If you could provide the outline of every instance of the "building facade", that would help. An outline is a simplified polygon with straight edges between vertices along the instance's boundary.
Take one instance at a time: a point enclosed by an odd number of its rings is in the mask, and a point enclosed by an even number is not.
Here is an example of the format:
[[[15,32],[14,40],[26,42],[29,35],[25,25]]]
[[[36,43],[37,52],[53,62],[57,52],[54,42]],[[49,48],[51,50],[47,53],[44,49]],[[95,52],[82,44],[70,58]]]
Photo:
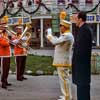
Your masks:
[[[57,25],[54,24],[58,24],[57,19],[59,16],[59,14],[62,9],[68,13],[70,15],[76,12],[75,11],[74,9],[70,7],[69,9],[66,9],[68,2],[72,2],[79,10],[83,10],[88,11],[92,9],[98,4],[99,0],[42,0],[42,1],[51,11],[51,13],[48,13],[45,8],[41,6],[40,11],[40,15],[35,14],[32,16],[32,20],[34,31],[34,35],[35,35],[37,36],[33,38],[40,38],[36,41],[40,40],[39,41],[37,44],[39,43],[38,47],[39,46],[41,48],[47,47],[51,46],[47,40],[46,41],[45,34],[46,27],[49,23],[53,29],[55,26],[55,32],[57,32]],[[93,31],[93,46],[95,47],[99,47],[100,45],[100,4],[96,9],[92,11],[87,14],[87,23],[92,27]],[[77,30],[74,23],[72,25],[72,32],[73,34],[77,33]],[[34,26],[37,25],[37,27]],[[34,39],[33,39],[34,41],[36,40]],[[35,34],[39,34],[37,35]]]
[[[58,27],[59,21],[59,13],[63,10],[68,13],[69,17],[77,12],[75,8],[71,7],[67,8],[69,2],[70,3],[74,4],[79,10],[91,11],[89,10],[93,9],[99,2],[99,0],[42,0],[42,5],[40,5],[39,9],[33,14],[29,14],[25,13],[22,9],[22,11],[18,13],[17,17],[23,17],[21,18],[27,17],[31,20],[32,26],[32,32],[31,43],[31,47],[36,48],[51,48],[53,47],[46,38],[46,34],[45,30],[46,30],[48,25],[52,27],[54,34],[59,35],[59,25]],[[99,47],[100,45],[100,3],[96,8],[87,14],[87,23],[92,27],[93,31],[93,46],[95,47]],[[38,1],[40,0],[30,0],[32,3],[30,6],[29,3],[25,3],[28,1],[26,0],[26,2],[23,2],[23,4],[26,10],[30,12],[36,10],[38,6]],[[75,35],[77,32],[77,30],[74,23],[72,25],[72,33]],[[15,12],[15,9],[8,9],[12,11],[14,10]],[[17,8],[17,4],[15,4],[16,9]],[[10,17],[12,17],[11,15]]]

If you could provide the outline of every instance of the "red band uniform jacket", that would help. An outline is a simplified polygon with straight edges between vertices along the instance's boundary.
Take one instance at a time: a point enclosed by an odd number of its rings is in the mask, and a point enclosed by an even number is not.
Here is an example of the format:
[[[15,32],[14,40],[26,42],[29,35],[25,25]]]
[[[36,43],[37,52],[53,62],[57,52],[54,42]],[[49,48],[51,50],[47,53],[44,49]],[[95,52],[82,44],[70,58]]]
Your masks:
[[[4,34],[0,35],[0,57],[10,57],[11,55],[11,50],[8,37],[7,34]]]
[[[24,48],[18,45],[15,45],[14,48],[14,56],[27,56],[27,52],[26,48]],[[13,38],[13,40],[18,39],[19,39],[20,36],[17,36]]]

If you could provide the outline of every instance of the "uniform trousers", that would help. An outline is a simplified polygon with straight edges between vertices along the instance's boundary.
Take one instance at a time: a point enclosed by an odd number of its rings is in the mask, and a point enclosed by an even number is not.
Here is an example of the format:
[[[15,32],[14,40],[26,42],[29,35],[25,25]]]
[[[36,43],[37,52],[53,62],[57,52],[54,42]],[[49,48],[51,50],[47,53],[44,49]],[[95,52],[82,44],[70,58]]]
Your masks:
[[[3,85],[7,84],[7,81],[10,67],[10,57],[1,57],[1,80],[2,84],[5,84]]]
[[[71,85],[71,81],[69,77],[69,68],[59,67],[57,67],[58,74],[60,83],[61,91],[64,97],[64,100],[71,100],[72,98]]]
[[[1,72],[1,56],[0,58],[0,74]]]
[[[17,79],[22,79],[24,74],[26,61],[26,56],[16,56],[16,60],[15,58],[16,62],[16,66],[17,64],[16,68],[17,66],[16,71]]]
[[[77,86],[77,100],[90,100],[90,84],[80,84],[78,85]]]

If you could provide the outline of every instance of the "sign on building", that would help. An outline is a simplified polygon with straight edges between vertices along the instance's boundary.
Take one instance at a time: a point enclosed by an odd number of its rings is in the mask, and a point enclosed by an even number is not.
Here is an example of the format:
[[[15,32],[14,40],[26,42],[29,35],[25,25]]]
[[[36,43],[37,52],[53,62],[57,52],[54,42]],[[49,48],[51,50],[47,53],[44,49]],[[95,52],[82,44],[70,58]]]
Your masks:
[[[53,14],[52,17],[52,27],[53,33],[55,33],[59,32],[59,16],[57,14]]]
[[[88,23],[91,23],[94,22],[92,23],[96,22],[96,16],[91,14],[89,15],[87,15],[87,19],[86,19]]]
[[[31,21],[30,17],[22,17],[24,18],[20,17],[15,17],[13,18],[9,18],[8,23],[10,25],[22,24],[31,23]]]
[[[96,15],[96,21],[100,23],[100,15]]]
[[[90,23],[100,23],[100,15],[93,14],[89,14],[88,16],[87,14],[87,22]]]

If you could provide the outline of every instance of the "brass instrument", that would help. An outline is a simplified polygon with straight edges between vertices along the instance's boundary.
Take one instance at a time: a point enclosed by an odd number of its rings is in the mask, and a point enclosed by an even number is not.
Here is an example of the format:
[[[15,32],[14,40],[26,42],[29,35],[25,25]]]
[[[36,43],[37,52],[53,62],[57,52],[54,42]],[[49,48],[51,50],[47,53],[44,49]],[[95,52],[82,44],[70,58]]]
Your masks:
[[[26,26],[24,30],[19,39],[19,43],[21,44],[20,47],[28,48],[29,42],[31,35],[31,33],[27,31],[32,27],[28,24],[26,24]]]
[[[18,34],[12,30],[7,26],[5,26],[6,28],[6,30],[10,36],[16,36]]]
[[[23,48],[27,48],[28,47],[28,43],[31,36],[31,32],[30,34],[28,31],[31,27],[32,26],[28,23],[27,23],[25,28],[23,32],[18,40],[19,41],[18,44],[18,46]],[[4,28],[5,26],[6,30],[10,36],[17,36],[17,33],[10,29],[11,28],[7,25],[8,21],[8,16],[4,16],[1,21],[6,24],[5,25]],[[19,24],[17,25],[21,25],[22,22],[19,20],[18,22]],[[16,45],[17,45],[17,44],[13,43],[11,44]],[[11,43],[10,39],[9,42]]]
[[[26,26],[23,32],[20,37],[20,39],[26,35],[28,30],[32,27],[31,26],[30,24],[26,24]]]
[[[30,34],[28,31],[31,27],[31,26],[27,24],[23,32],[19,38],[18,41],[20,41],[16,44],[14,45],[17,45],[22,48],[28,48],[29,40],[31,36],[31,32]],[[12,30],[7,26],[4,27],[6,27],[6,31],[11,34],[8,35],[13,36],[17,36],[17,33]],[[13,42],[13,44],[14,44],[14,43]]]

